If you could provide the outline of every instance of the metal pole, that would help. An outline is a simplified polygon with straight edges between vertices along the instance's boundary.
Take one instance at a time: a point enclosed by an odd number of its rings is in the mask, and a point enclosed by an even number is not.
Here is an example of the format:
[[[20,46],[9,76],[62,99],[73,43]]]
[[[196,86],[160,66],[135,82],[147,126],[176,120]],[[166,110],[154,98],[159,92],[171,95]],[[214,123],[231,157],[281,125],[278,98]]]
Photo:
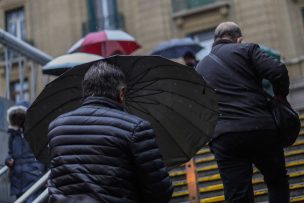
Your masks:
[[[3,166],[0,170],[0,176],[4,175],[8,170],[9,168],[7,166]]]
[[[45,184],[48,179],[49,175],[50,175],[50,171],[49,171],[44,175],[33,185],[20,197],[13,203],[22,203],[24,202],[33,194]]]
[[[36,65],[33,61],[30,63],[31,73],[31,101],[34,101],[35,97],[36,99],[37,89],[37,76]]]
[[[6,79],[6,97],[9,101],[10,99],[10,68],[11,64],[9,55],[8,50],[8,48],[5,48],[5,60],[6,72],[5,70],[6,77],[5,75]]]
[[[48,189],[46,189],[31,203],[39,203],[43,202],[47,199],[48,195]]]
[[[44,77],[43,80],[44,86],[45,86],[49,83],[50,79],[51,78],[47,75],[42,76]]]
[[[24,87],[23,89],[24,85],[24,59],[22,58],[20,54],[19,55],[18,63],[19,69],[19,80],[20,96],[20,101],[24,101]]]

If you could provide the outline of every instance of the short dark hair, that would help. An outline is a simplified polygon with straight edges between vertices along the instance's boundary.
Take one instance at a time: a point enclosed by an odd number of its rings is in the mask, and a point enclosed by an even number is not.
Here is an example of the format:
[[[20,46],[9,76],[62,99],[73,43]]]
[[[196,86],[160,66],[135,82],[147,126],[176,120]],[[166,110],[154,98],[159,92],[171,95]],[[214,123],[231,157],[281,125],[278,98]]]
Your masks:
[[[242,33],[240,28],[236,23],[232,22],[224,22],[217,26],[216,30],[215,28],[214,39],[216,40],[220,39],[224,37],[228,37],[234,39],[241,37],[242,37]]]
[[[112,99],[116,99],[119,93],[119,88],[126,85],[126,79],[124,74],[121,69],[111,64],[107,63],[103,61],[99,61],[99,62],[93,64],[86,73],[84,77],[82,85],[83,85],[83,95],[85,98],[91,96],[101,96],[106,97]]]

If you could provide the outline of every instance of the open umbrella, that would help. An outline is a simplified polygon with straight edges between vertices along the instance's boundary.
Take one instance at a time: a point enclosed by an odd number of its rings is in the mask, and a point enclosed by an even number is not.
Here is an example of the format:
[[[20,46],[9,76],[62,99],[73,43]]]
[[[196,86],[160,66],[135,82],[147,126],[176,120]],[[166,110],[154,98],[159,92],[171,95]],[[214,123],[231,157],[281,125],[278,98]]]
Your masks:
[[[44,74],[55,75],[60,75],[69,69],[74,67],[78,65],[94,61],[102,59],[102,57],[97,55],[92,54],[80,53],[71,53],[73,54],[68,54],[60,56],[54,59],[49,62],[44,66],[43,66],[42,70]]]
[[[89,53],[99,55],[105,57],[107,57],[118,54],[123,54],[127,55],[132,53],[136,50],[141,47],[136,41],[134,37],[123,31],[119,30],[103,30],[105,31],[93,32],[88,34],[73,45],[68,51],[68,53],[81,52]]]
[[[183,57],[185,53],[190,52],[191,52],[194,54],[195,54],[200,51],[203,47],[198,43],[189,38],[185,38],[181,39],[171,39],[171,40],[160,43],[157,47],[152,50],[151,55],[158,55],[162,56],[166,58],[170,58],[170,59]]]
[[[203,78],[192,69],[188,67],[157,56],[116,56],[102,60],[114,64],[121,68],[126,75],[127,81],[127,89],[125,106],[127,111],[151,122],[156,134],[156,138],[162,154],[168,166],[174,166],[189,161],[204,144],[210,140],[218,116],[216,96],[214,90],[207,86]],[[39,160],[44,162],[48,162],[47,135],[47,131],[49,123],[58,116],[66,112],[73,110],[81,105],[82,95],[82,88],[81,84],[85,73],[94,62],[78,66],[68,71],[52,82],[48,84],[29,109],[27,114],[25,135],[30,144],[33,151]]]

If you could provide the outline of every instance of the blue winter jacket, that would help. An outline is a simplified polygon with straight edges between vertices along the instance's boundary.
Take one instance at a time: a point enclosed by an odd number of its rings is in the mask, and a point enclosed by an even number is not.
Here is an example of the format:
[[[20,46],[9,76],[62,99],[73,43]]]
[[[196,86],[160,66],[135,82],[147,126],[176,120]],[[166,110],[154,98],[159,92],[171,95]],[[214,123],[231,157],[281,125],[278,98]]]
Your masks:
[[[18,196],[22,194],[39,179],[42,175],[44,171],[44,165],[37,161],[22,133],[20,130],[8,129],[9,139],[9,151],[8,156],[6,159],[6,165],[8,165],[8,161],[11,159],[15,160],[13,167],[10,168],[11,195],[16,195]]]

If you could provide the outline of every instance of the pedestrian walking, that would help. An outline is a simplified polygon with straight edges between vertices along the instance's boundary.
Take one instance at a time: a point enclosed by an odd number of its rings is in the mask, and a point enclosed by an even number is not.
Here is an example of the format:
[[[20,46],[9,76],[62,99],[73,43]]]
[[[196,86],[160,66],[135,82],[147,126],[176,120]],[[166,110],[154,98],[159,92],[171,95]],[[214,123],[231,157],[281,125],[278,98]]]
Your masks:
[[[198,62],[195,56],[192,52],[189,51],[187,52],[183,55],[183,59],[185,64],[186,65],[190,67],[195,68],[198,63]]]
[[[289,90],[289,79],[287,70],[284,64],[279,62],[264,54],[257,44],[249,43],[242,43],[243,36],[240,28],[235,22],[225,22],[218,25],[215,31],[214,43],[210,54],[201,61],[198,65],[197,70],[216,91],[219,97],[218,103],[220,112],[213,139],[210,146],[215,155],[224,187],[225,198],[227,202],[240,203],[250,203],[254,202],[254,196],[252,184],[253,169],[252,163],[260,170],[263,175],[268,188],[269,200],[270,203],[285,203],[289,202],[289,187],[282,144],[279,138],[269,105],[263,91],[262,78],[269,80],[272,84],[276,100],[285,100]]]
[[[125,203],[168,203],[173,192],[171,181],[156,142],[153,130],[148,122],[124,111],[124,106],[126,86],[125,75],[119,68],[102,61],[93,64],[84,76],[83,85],[83,92],[84,100],[82,106],[75,110],[60,116],[50,124],[48,133],[51,164],[51,174],[48,182],[49,196],[49,202],[74,202]]]
[[[9,149],[8,156],[6,159],[5,164],[9,167],[10,171],[10,176],[9,174],[10,182],[10,192],[12,196],[20,197],[23,193],[33,185],[43,174],[45,170],[44,165],[38,161],[36,159],[29,146],[29,145],[24,137],[24,133],[23,132],[26,112],[26,108],[20,105],[21,106],[14,106],[8,109],[7,113],[9,126],[8,128],[9,140]],[[38,193],[31,195],[27,200],[26,203],[30,203],[37,197]]]

